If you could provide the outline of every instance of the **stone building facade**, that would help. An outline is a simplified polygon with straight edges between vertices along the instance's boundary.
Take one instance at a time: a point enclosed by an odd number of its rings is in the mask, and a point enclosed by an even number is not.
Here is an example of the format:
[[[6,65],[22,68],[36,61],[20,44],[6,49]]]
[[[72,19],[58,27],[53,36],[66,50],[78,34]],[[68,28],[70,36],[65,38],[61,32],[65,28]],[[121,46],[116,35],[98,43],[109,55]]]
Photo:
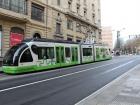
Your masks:
[[[43,1],[45,0],[39,1],[41,0],[0,0],[0,27],[1,27],[0,31],[1,35],[0,37],[1,39],[0,54],[1,58],[9,48],[15,44],[21,41],[22,39],[34,37],[47,37],[47,31],[46,22],[47,18],[46,13],[46,2]]]
[[[12,46],[17,43],[26,38],[38,37],[51,39],[64,40],[74,41],[78,42],[82,42],[91,39],[96,43],[101,42],[101,31],[100,0],[0,0],[0,57],[3,57],[6,51]]]
[[[49,28],[49,35],[52,35],[51,38],[63,40],[76,41],[78,42],[93,39],[93,41],[97,43],[100,42],[101,42],[101,25],[100,6],[100,0],[49,0],[47,1],[48,7],[49,8],[48,11],[49,11],[48,16],[48,24],[47,24]]]
[[[102,36],[101,34],[102,38],[102,43],[107,45],[112,51],[113,49],[113,39],[112,28],[110,27],[102,27]]]

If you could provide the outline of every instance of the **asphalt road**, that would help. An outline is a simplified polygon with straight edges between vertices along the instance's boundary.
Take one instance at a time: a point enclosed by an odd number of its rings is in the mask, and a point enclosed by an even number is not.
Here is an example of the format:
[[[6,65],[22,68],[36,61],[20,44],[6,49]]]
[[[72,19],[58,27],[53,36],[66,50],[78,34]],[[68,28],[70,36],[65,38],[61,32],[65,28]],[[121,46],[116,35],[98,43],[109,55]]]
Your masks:
[[[48,71],[22,75],[10,76],[4,74],[0,74],[0,105],[73,105],[96,91],[104,86],[124,73],[128,71],[140,63],[140,56],[126,56],[124,57],[115,57],[111,60],[82,65],[65,68],[61,69],[57,69],[52,71]]]

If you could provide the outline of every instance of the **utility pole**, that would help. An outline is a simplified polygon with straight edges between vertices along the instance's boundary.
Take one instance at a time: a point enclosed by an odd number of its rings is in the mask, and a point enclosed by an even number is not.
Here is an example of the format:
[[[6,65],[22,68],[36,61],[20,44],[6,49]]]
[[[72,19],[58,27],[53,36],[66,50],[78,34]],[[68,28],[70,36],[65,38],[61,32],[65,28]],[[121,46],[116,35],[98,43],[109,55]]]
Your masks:
[[[120,50],[121,45],[120,38],[120,31],[117,31],[117,41],[116,46],[117,50]]]
[[[120,34],[122,30],[126,30],[124,29],[126,28],[122,28],[121,30],[117,30],[117,38],[116,42],[115,49],[116,54],[120,54],[122,50],[122,42],[120,37],[121,35]]]

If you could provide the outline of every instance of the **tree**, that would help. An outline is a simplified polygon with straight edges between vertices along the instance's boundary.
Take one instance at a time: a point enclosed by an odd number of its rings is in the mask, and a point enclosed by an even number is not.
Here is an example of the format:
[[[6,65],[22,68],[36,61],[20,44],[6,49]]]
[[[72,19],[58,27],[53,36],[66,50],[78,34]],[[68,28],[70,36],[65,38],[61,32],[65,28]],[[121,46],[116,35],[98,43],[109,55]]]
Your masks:
[[[140,38],[133,38],[135,39],[131,39],[127,40],[127,41],[124,46],[124,48],[123,48],[125,52],[131,54],[138,53],[138,47],[140,47]]]

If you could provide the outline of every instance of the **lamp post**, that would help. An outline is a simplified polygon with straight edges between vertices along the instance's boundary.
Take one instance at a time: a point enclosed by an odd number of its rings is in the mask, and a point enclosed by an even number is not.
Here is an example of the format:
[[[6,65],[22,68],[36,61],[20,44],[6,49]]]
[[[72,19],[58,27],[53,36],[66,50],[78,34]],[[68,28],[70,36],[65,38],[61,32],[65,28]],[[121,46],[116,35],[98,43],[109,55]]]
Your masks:
[[[122,45],[121,38],[120,39],[121,34],[120,34],[122,30],[125,30],[125,28],[123,28],[120,30],[115,31],[117,32],[117,39],[115,49],[116,55],[120,55],[121,51],[122,53],[122,47],[121,49]]]
[[[116,48],[119,49],[120,49],[121,45],[120,38],[120,31],[117,31],[117,41]]]

